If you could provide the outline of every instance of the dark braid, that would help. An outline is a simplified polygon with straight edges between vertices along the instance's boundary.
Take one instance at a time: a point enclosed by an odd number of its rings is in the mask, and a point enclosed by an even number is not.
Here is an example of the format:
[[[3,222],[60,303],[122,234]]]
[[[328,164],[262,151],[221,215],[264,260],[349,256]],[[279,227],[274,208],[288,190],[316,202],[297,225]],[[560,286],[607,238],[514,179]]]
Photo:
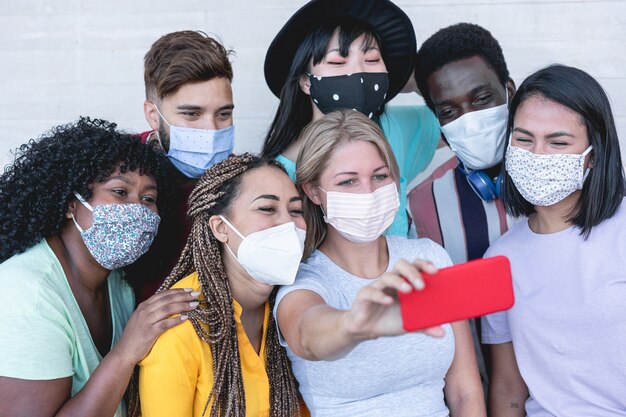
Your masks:
[[[190,196],[188,215],[192,222],[192,230],[178,263],[158,291],[170,289],[176,282],[196,271],[204,298],[196,309],[188,313],[189,319],[199,337],[210,345],[213,359],[214,383],[206,403],[203,416],[210,406],[210,416],[245,417],[245,396],[232,298],[221,254],[222,245],[214,236],[209,225],[210,216],[226,213],[238,193],[243,173],[264,166],[283,167],[274,161],[269,161],[247,154],[226,159],[212,167],[201,178]],[[289,417],[299,415],[299,407],[295,382],[285,350],[280,346],[274,318],[270,312],[267,337],[267,370],[270,387],[270,416],[275,417]],[[276,291],[272,291],[269,303],[273,307]]]

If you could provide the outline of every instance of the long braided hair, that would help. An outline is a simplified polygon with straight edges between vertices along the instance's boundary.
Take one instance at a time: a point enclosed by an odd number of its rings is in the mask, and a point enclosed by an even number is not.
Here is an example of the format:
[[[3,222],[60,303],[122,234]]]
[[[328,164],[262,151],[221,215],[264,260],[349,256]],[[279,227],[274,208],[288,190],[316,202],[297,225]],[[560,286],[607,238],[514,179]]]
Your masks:
[[[190,196],[188,214],[192,222],[192,230],[179,260],[172,272],[159,289],[163,291],[172,287],[175,283],[193,272],[197,272],[204,298],[196,309],[187,313],[198,336],[210,345],[213,359],[214,383],[204,408],[203,416],[210,407],[210,416],[245,417],[245,395],[231,293],[222,258],[222,244],[214,236],[209,225],[209,218],[214,215],[225,214],[236,197],[241,183],[242,174],[264,166],[275,166],[284,171],[278,163],[272,160],[266,160],[247,154],[231,157],[211,167],[201,178]],[[286,352],[279,342],[275,320],[270,312],[266,341],[267,351],[267,371],[270,387],[270,417],[289,417],[299,415],[297,389]],[[269,299],[272,312],[276,294],[275,289]]]

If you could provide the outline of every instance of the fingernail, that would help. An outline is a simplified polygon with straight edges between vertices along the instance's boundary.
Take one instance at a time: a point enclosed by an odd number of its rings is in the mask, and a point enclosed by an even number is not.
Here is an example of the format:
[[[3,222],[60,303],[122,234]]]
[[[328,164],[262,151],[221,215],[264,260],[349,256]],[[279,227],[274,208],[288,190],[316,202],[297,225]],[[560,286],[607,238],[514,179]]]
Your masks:
[[[193,292],[191,292],[191,295],[195,297],[198,297],[201,293],[197,291]]]
[[[414,283],[414,287],[419,290],[423,290],[425,287],[424,282],[420,280],[415,280]]]
[[[403,283],[402,285],[401,283],[401,288],[402,290],[407,292],[411,291],[412,287],[407,283]]]
[[[181,315],[179,316],[181,321],[187,320],[188,318],[188,316],[186,315]]]
[[[193,308],[197,307],[199,304],[199,302],[195,301],[194,302],[190,302],[189,305]]]
[[[191,288],[184,288],[184,291],[187,292],[191,292],[194,290]]]

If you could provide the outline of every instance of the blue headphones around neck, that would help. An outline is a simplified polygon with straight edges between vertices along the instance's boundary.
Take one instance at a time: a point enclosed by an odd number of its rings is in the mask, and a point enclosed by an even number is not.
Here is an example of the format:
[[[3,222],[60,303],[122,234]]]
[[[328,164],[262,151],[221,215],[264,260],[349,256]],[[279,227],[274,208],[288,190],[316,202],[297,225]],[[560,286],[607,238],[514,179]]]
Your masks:
[[[458,166],[460,171],[466,178],[471,187],[478,196],[484,201],[489,202],[494,200],[500,196],[501,192],[502,175],[500,173],[494,180],[482,170],[472,170],[464,166],[464,165],[459,159],[459,164]]]

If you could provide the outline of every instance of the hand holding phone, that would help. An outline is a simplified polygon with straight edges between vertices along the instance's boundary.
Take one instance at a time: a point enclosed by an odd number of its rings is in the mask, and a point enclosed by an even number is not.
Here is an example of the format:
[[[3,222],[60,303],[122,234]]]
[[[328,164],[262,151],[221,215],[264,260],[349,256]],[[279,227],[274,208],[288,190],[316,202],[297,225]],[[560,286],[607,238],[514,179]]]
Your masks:
[[[514,302],[511,273],[509,260],[504,255],[472,261],[441,269],[433,275],[422,272],[425,288],[419,292],[415,290],[409,293],[398,293],[404,329],[408,331],[413,331],[450,322],[477,317],[511,308]]]

